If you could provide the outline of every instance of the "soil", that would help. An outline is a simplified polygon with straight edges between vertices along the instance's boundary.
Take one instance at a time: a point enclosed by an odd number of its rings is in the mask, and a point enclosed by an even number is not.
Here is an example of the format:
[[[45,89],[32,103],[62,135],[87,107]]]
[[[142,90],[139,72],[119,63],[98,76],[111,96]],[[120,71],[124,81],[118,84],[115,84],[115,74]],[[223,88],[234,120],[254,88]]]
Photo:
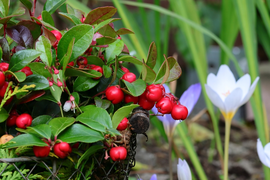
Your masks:
[[[229,149],[229,180],[263,180],[263,166],[258,157],[256,145],[257,141],[257,134],[256,129],[253,123],[241,123],[233,121],[232,124]],[[158,180],[169,180],[169,166],[168,145],[163,138],[158,137],[153,133],[154,129],[150,129],[148,132],[149,138],[147,142],[145,136],[138,135],[138,144],[136,157],[137,165],[131,172],[130,175],[139,179],[139,177],[144,180],[149,180],[152,174],[157,174]],[[222,175],[221,165],[217,151],[211,147],[213,146],[213,141],[207,138],[194,144],[196,151],[205,172],[209,180],[219,180]],[[189,165],[194,176],[193,178],[199,180],[188,154],[183,145],[178,145],[177,143],[179,136],[174,138],[176,144],[177,150],[182,159],[185,159]],[[200,120],[195,122],[213,132],[212,127],[212,123],[208,120]],[[220,120],[219,125],[220,133],[222,141],[224,140],[225,130],[225,126],[224,121]],[[177,179],[176,167],[177,163],[177,159],[175,156],[173,163],[174,180]]]

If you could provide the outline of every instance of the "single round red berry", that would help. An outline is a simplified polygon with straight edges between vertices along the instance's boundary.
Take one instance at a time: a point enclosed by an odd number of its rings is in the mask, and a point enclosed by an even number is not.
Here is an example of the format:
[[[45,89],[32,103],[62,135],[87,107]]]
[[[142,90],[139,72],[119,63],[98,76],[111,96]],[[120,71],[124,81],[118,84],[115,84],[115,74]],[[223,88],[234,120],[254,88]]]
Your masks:
[[[122,79],[128,81],[130,83],[134,82],[136,79],[136,75],[135,74],[131,72],[129,72],[125,73],[122,77]]]
[[[102,67],[95,65],[90,65],[90,69],[93,70],[94,70],[101,73],[103,76],[103,71]],[[96,80],[101,78],[99,77],[94,78],[92,79],[96,79]]]
[[[0,87],[4,85],[5,81],[5,77],[4,73],[0,71]]]
[[[0,63],[0,70],[4,72],[8,70],[9,66],[9,64],[7,63],[4,62]]]
[[[124,98],[124,94],[120,88],[119,86],[109,86],[111,87],[107,88],[106,93],[105,93],[108,100],[110,100],[113,104],[117,104],[121,102]]]
[[[164,96],[165,92],[165,90],[163,86],[159,84],[155,85],[157,84],[154,84],[147,86],[146,91],[146,97],[148,100],[157,102],[158,101]]]
[[[26,74],[26,76],[32,75],[33,73],[31,70],[31,68],[27,66],[26,66],[22,69],[18,71],[21,72],[22,72]]]
[[[159,112],[163,114],[169,114],[171,112],[174,105],[170,99],[171,98],[165,97],[162,98],[157,102],[156,107],[158,109],[158,113]]]
[[[32,122],[33,119],[30,114],[25,113],[20,115],[19,115],[16,120],[16,126],[19,128],[26,129],[26,127],[30,126]]]
[[[173,106],[171,113],[172,118],[175,120],[185,120],[187,118],[188,114],[188,109],[184,106],[180,104],[177,104]]]
[[[127,155],[127,151],[126,148],[122,147],[118,146],[120,147],[114,147],[110,149],[110,156],[113,161],[118,161],[125,160]]]
[[[62,142],[55,144],[53,148],[54,153],[59,157],[63,159],[64,158],[68,156],[72,151],[72,150],[69,144],[65,142]]]
[[[33,151],[36,157],[47,157],[49,155],[50,151],[50,147],[49,143],[45,142],[49,145],[47,146],[33,146]]]
[[[122,66],[121,68],[125,73],[130,72],[127,68]]]
[[[62,36],[61,32],[60,32],[57,30],[53,30],[50,32],[52,32],[58,41],[62,38]]]
[[[10,114],[7,120],[6,119],[6,124],[8,127],[16,125],[16,120],[19,115],[18,114],[14,114],[10,113]]]
[[[142,94],[139,98],[138,104],[144,109],[146,110],[150,110],[154,107],[155,103],[154,101],[150,101],[146,98],[145,94],[146,93]]]
[[[80,56],[77,60],[77,64],[78,66],[83,65],[87,65],[88,63],[87,58],[82,56]]]
[[[117,130],[121,131],[126,129],[128,126],[128,119],[125,117],[119,124],[117,127]]]
[[[125,103],[133,102],[135,104],[139,103],[138,102],[139,97],[138,99],[138,97],[131,96],[133,95],[126,94],[124,98]]]

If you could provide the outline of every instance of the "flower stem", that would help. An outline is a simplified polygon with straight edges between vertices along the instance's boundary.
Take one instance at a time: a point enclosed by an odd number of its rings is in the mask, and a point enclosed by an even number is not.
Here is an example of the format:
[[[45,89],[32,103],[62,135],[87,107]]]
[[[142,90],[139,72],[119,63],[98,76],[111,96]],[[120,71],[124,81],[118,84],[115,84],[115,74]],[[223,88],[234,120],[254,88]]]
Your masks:
[[[230,132],[231,124],[231,120],[225,119],[225,140],[224,155],[224,176],[223,180],[228,180],[228,164],[229,150],[229,146]]]
[[[172,150],[172,139],[169,135],[168,137],[169,145],[169,172],[170,180],[173,180],[173,173],[172,168],[173,170],[172,165],[172,152],[171,154]]]

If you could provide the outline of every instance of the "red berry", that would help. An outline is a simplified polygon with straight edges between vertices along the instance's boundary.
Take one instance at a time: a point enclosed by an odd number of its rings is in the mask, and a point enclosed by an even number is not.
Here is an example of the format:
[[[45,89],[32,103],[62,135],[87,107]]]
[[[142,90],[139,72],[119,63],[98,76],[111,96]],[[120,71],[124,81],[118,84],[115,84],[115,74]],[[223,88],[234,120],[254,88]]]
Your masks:
[[[6,90],[7,88],[9,83],[5,81],[3,85],[1,86],[0,87],[0,97],[4,98],[5,92],[6,94]],[[12,90],[11,87],[8,89]]]
[[[174,105],[170,99],[170,98],[167,97],[163,97],[162,99],[157,102],[156,107],[160,113],[165,114],[169,114],[171,112]]]
[[[185,120],[187,118],[188,114],[188,109],[184,106],[180,104],[176,104],[175,106],[174,104],[172,111],[171,110],[171,115],[174,120]]]
[[[63,159],[64,158],[68,156],[72,151],[72,150],[69,144],[65,142],[62,142],[55,144],[53,148],[54,153],[59,157]]]
[[[126,129],[128,126],[128,119],[125,117],[119,124],[117,127],[117,130],[121,131]]]
[[[50,32],[52,32],[58,41],[62,38],[62,36],[61,32],[60,32],[57,30],[53,30]]]
[[[26,66],[22,69],[18,71],[21,72],[22,72],[26,74],[26,76],[32,75],[33,73],[31,70],[31,68],[27,66]]]
[[[0,87],[4,85],[5,81],[5,77],[4,73],[0,71]]]
[[[116,161],[125,160],[127,155],[127,151],[126,148],[122,147],[114,147],[110,149],[110,156],[113,161]]]
[[[112,101],[113,104],[117,104],[121,102],[124,98],[124,93],[122,91],[119,86],[109,86],[111,87],[107,88],[106,93],[105,93],[108,100]]]
[[[154,84],[147,86],[146,91],[146,97],[148,100],[157,102],[158,101],[164,96],[165,92],[165,90],[163,86],[159,84],[156,85]]]
[[[121,68],[125,73],[130,72],[127,68],[122,66]]]
[[[33,119],[30,114],[25,113],[20,115],[19,115],[16,120],[16,126],[19,128],[26,129],[26,127],[30,126],[32,122]]]
[[[41,21],[42,21],[42,15],[41,14],[36,18]],[[41,23],[37,21],[36,23],[40,25],[41,25]]]
[[[9,64],[7,63],[4,62],[0,63],[0,70],[4,72],[8,70],[9,66]]]
[[[146,93],[142,94],[139,98],[138,104],[144,109],[146,110],[150,110],[154,107],[155,103],[154,101],[150,101],[146,98],[145,94]]]
[[[6,125],[10,127],[11,126],[17,125],[16,124],[16,120],[19,115],[18,114],[16,110],[14,108],[10,113],[10,114],[6,122]]]
[[[70,66],[74,67],[72,66],[74,66],[74,62],[72,61],[70,62],[69,62],[67,67],[65,68],[72,68]]]
[[[85,57],[80,56],[77,60],[77,64],[78,66],[83,65],[87,65],[88,63],[87,58]]]
[[[49,143],[45,142],[49,145],[47,146],[33,146],[33,150],[36,157],[47,157],[49,155],[50,151],[50,147]]]
[[[90,65],[90,69],[94,70],[101,73],[103,76],[103,71],[102,67],[95,65]],[[99,77],[94,78],[92,79],[96,79],[96,80],[101,78]]]
[[[133,102],[135,104],[139,103],[138,102],[139,97],[138,99],[138,97],[131,96],[133,95],[126,94],[124,98],[125,103]]]
[[[131,72],[129,72],[125,73],[122,77],[122,79],[128,81],[130,83],[134,82],[136,79],[136,75],[135,74]]]

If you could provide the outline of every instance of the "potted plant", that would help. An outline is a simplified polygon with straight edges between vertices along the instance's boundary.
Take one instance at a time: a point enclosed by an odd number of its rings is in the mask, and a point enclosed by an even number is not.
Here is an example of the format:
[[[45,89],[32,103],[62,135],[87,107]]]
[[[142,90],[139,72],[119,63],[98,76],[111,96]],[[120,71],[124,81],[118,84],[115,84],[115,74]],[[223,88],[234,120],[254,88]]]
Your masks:
[[[51,14],[55,12],[64,2],[59,4],[47,1],[42,12],[38,17],[34,17],[36,1],[22,0],[24,7],[20,7],[15,13],[9,14],[9,1],[2,1],[0,19],[1,26],[0,55],[1,59],[0,68],[0,125],[1,129],[0,150],[0,173],[1,179],[18,179],[22,178],[35,179],[49,178],[62,179],[101,179],[105,177],[111,179],[126,179],[131,168],[135,164],[136,134],[146,132],[149,126],[149,110],[156,104],[161,115],[171,113],[177,121],[178,113],[187,114],[187,110],[184,106],[179,109],[176,99],[172,94],[165,93],[162,84],[175,80],[181,75],[181,68],[173,57],[164,58],[164,62],[157,72],[153,71],[157,55],[157,50],[154,42],[150,46],[147,59],[140,60],[130,55],[127,47],[121,38],[122,35],[134,33],[126,28],[115,29],[113,23],[119,18],[112,18],[117,10],[113,7],[99,7],[86,14],[81,11],[66,5],[67,13],[59,12],[59,14],[71,22],[75,26],[61,31],[55,28]],[[137,76],[126,67],[130,63],[142,66],[142,70]],[[29,12],[29,19],[18,18],[25,14],[25,10]]]

